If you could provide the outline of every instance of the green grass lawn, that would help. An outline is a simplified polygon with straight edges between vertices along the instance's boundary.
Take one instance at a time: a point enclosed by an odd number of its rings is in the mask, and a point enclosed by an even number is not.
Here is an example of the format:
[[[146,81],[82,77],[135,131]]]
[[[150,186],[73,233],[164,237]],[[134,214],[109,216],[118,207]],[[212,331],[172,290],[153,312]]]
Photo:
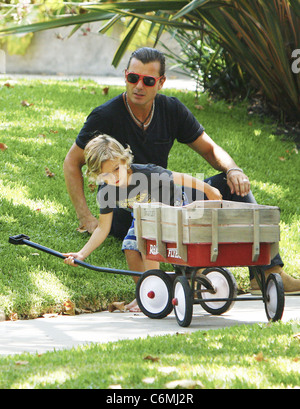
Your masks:
[[[6,150],[0,150],[0,201],[1,206],[0,221],[0,310],[4,311],[7,318],[33,318],[48,312],[62,312],[66,301],[70,300],[76,304],[77,311],[106,309],[108,303],[115,300],[130,301],[134,296],[134,284],[130,277],[97,273],[79,267],[75,269],[63,264],[62,260],[25,246],[15,246],[8,244],[8,236],[22,233],[27,234],[33,241],[62,252],[79,250],[87,240],[89,236],[77,232],[78,223],[65,187],[62,167],[65,156],[76,137],[86,117],[94,107],[122,92],[123,88],[109,87],[108,95],[102,95],[102,87],[91,81],[23,80],[0,80],[0,143],[7,146]],[[275,126],[266,118],[263,123],[259,118],[247,116],[247,104],[243,103],[233,106],[223,102],[212,102],[204,94],[196,104],[193,93],[165,90],[166,94],[176,96],[187,105],[205,127],[208,134],[234,157],[237,164],[245,170],[252,183],[252,189],[259,203],[267,205],[278,205],[281,209],[281,254],[284,260],[286,272],[300,278],[300,241],[299,237],[300,223],[299,180],[300,160],[293,142],[284,142],[274,134]],[[169,166],[170,170],[192,173],[203,173],[207,178],[215,173],[203,159],[184,145],[176,143],[170,152]],[[120,241],[110,237],[86,260],[92,264],[123,269],[127,268]],[[249,285],[247,268],[235,268],[234,272],[240,288],[246,289]],[[98,214],[95,192],[90,191],[86,182],[87,199],[94,214]],[[45,168],[54,173],[54,177],[47,177]]]
[[[229,327],[225,329],[202,331],[158,337],[149,337],[145,339],[127,340],[112,343],[87,345],[69,350],[50,352],[43,354],[25,354],[14,356],[0,357],[0,389],[30,389],[34,388],[57,389],[106,389],[111,388],[134,389],[168,389],[183,388],[196,389],[200,388],[229,389],[300,388],[300,353],[299,334],[300,322],[276,323],[271,324]],[[199,400],[202,395],[197,395]]]

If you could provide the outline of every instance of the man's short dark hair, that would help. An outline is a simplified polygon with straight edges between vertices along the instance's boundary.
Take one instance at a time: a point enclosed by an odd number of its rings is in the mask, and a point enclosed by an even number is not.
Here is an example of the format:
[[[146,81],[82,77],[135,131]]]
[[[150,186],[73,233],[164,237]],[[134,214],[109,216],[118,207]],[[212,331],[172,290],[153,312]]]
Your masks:
[[[161,76],[165,74],[165,58],[164,54],[156,49],[148,47],[142,47],[133,52],[130,57],[127,68],[128,70],[132,58],[135,58],[140,61],[144,64],[157,61],[160,63],[160,70],[159,75]]]

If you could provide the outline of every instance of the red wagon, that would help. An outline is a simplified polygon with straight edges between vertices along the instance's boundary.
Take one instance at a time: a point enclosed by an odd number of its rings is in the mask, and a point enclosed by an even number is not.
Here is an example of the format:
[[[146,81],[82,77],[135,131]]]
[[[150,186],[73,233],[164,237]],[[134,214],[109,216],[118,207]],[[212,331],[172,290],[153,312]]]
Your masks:
[[[190,326],[194,304],[199,304],[209,313],[219,315],[229,310],[236,301],[263,300],[268,320],[276,321],[282,318],[284,307],[284,289],[280,275],[271,273],[266,281],[261,266],[269,264],[272,257],[277,254],[280,237],[280,211],[278,207],[225,201],[199,201],[183,207],[173,207],[160,204],[136,204],[134,209],[135,227],[139,250],[149,259],[172,264],[175,272],[167,273],[161,270],[150,270],[143,274],[138,281],[136,293],[139,308],[150,318],[164,318],[174,309],[178,324],[182,326]],[[246,266],[251,268],[259,284],[263,296],[257,297],[237,297],[237,285],[233,275],[227,267]]]

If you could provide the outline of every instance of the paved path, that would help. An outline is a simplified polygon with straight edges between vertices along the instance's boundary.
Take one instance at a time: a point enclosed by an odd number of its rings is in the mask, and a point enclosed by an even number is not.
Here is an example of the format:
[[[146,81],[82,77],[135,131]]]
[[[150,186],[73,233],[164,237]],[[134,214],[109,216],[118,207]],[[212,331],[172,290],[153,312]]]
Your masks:
[[[62,349],[89,343],[102,343],[124,339],[144,338],[148,336],[182,333],[221,328],[235,325],[259,323],[268,323],[262,301],[244,301],[236,302],[232,309],[222,316],[212,316],[207,313],[198,305],[194,305],[194,311],[192,323],[188,328],[179,327],[173,313],[161,320],[152,320],[142,314],[114,312],[110,313],[105,311],[100,313],[86,314],[74,316],[61,316],[42,318],[31,320],[9,321],[0,322],[0,355],[17,354],[24,352],[37,353]],[[286,297],[283,319],[284,322],[294,319],[299,320],[299,324],[295,331],[300,333],[300,296]]]
[[[6,80],[10,79],[16,81],[23,78],[26,79],[37,79],[41,80],[45,79],[64,80],[75,80],[79,78],[79,76],[69,76],[39,75],[17,74],[0,74],[0,81]],[[196,82],[192,79],[187,78],[185,79],[172,79],[167,77],[167,79],[164,85],[164,88],[169,88],[180,89],[184,90],[195,91],[196,87]],[[125,79],[122,77],[96,76],[80,76],[80,78],[93,80],[101,85],[109,85],[124,86],[125,91]]]

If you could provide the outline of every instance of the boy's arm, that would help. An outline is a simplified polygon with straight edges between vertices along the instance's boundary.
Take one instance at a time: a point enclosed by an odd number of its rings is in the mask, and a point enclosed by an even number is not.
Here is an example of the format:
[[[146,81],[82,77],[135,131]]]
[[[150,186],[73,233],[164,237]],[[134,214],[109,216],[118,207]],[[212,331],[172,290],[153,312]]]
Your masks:
[[[70,264],[68,265],[77,266],[74,262],[74,258],[83,261],[87,257],[98,247],[102,244],[110,232],[112,221],[113,216],[113,212],[105,214],[100,214],[97,228],[96,228],[88,241],[85,245],[79,252],[75,253],[63,253],[67,258],[64,260],[65,264]]]
[[[198,179],[189,175],[177,172],[172,172],[173,178],[175,184],[183,186],[198,190],[203,191],[209,200],[222,200],[222,196],[219,190],[211,186],[205,182]]]

